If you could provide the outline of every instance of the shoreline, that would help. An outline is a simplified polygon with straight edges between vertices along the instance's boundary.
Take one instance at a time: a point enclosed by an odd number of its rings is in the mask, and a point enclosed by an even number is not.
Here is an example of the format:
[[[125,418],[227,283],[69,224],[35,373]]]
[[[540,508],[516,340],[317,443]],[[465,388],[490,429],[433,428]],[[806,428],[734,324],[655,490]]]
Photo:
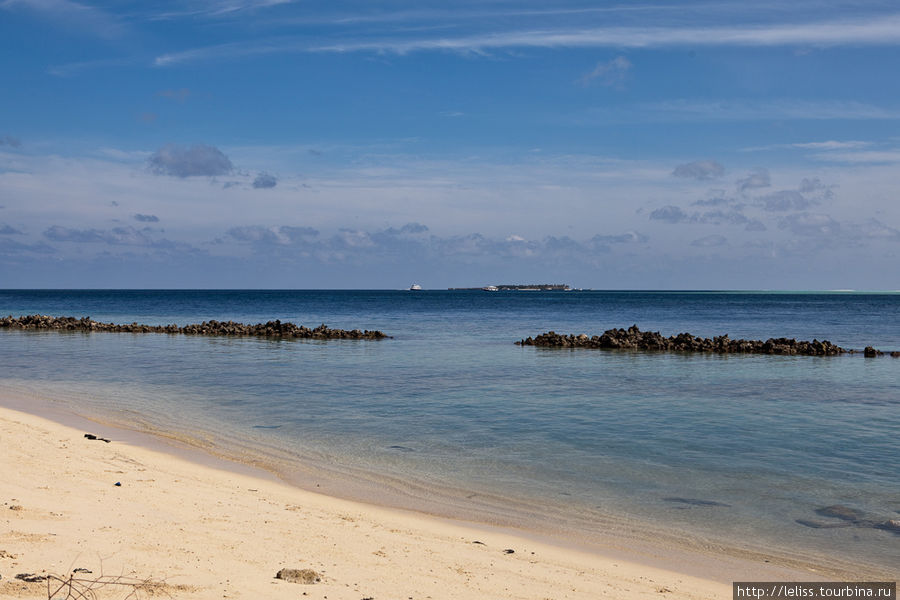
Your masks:
[[[424,595],[458,598],[473,583],[472,572],[465,564],[473,561],[482,569],[495,569],[504,563],[548,576],[547,569],[570,569],[573,587],[586,593],[569,597],[593,597],[609,586],[610,578],[634,593],[625,597],[661,592],[674,597],[718,597],[730,591],[729,581],[745,579],[792,580],[827,579],[835,574],[796,569],[760,555],[754,559],[694,551],[677,546],[611,538],[604,548],[574,547],[526,530],[456,520],[328,496],[280,481],[275,474],[148,433],[100,424],[60,407],[40,417],[4,397],[0,399],[0,418],[4,447],[23,458],[3,466],[0,502],[24,507],[6,514],[8,534],[0,536],[0,550],[17,555],[17,560],[0,559],[0,585],[8,586],[14,573],[59,569],[66,559],[87,561],[85,550],[94,556],[110,554],[108,545],[93,549],[92,535],[111,526],[102,524],[107,515],[91,511],[93,499],[113,500],[117,493],[141,499],[139,514],[128,513],[125,507],[114,505],[120,516],[119,536],[129,528],[120,522],[147,525],[134,535],[118,542],[113,556],[124,558],[119,568],[136,574],[173,556],[159,540],[148,544],[144,539],[156,528],[168,530],[145,506],[182,504],[178,523],[208,523],[208,508],[229,509],[228,519],[192,533],[181,542],[182,551],[195,554],[209,544],[204,539],[226,536],[232,525],[261,510],[261,501],[237,492],[241,489],[265,490],[267,514],[261,525],[315,530],[319,553],[351,553],[346,565],[331,564],[341,575],[326,574],[330,597],[343,597],[337,582],[368,580],[372,589],[384,585],[383,559],[414,543],[424,545],[417,562],[405,555],[401,570],[412,569],[426,579],[449,561],[458,566],[458,574]],[[229,597],[252,597],[291,585],[271,580],[277,570],[275,563],[264,572],[250,574],[252,581],[238,584],[234,569],[207,569],[202,590],[229,582]],[[265,554],[268,543],[276,543],[278,552],[285,541],[252,529],[235,535],[230,552],[239,546]],[[566,578],[544,583],[544,595],[509,593],[512,581],[498,582],[496,577],[486,579],[503,586],[472,593],[472,597],[545,597],[557,592]],[[375,532],[409,532],[411,527],[417,532],[414,536],[391,533],[392,551],[361,549]],[[346,538],[340,551],[327,541],[338,532],[345,532],[349,523],[365,522],[367,533]],[[55,479],[52,486],[29,480],[28,466],[49,465]],[[111,487],[105,467],[114,461],[113,478],[139,477],[133,490]],[[188,478],[196,483],[189,489],[149,485],[167,478],[174,483]],[[423,597],[398,588],[383,589],[369,596]],[[483,553],[503,548],[525,548],[536,555]],[[291,506],[316,508],[299,524]],[[83,439],[86,430],[114,440],[110,444]],[[304,537],[294,555],[306,556],[310,536]],[[203,593],[179,588],[178,597],[208,597]],[[35,516],[26,532],[19,521],[30,514]],[[53,533],[54,552],[40,548]],[[231,487],[229,502],[223,505],[219,492]],[[295,566],[286,557],[278,568]],[[318,594],[325,586],[301,589]],[[32,435],[17,436],[17,425]],[[347,513],[362,516],[347,522]],[[175,563],[166,574],[180,571]],[[253,585],[263,586],[251,595]],[[483,542],[473,550],[473,541]]]
[[[884,566],[802,550],[785,545],[773,547],[727,536],[663,525],[616,513],[595,514],[581,519],[571,517],[564,507],[492,493],[466,494],[464,488],[449,487],[430,479],[407,480],[400,476],[344,466],[336,467],[321,463],[321,458],[276,455],[239,440],[210,438],[208,432],[194,436],[184,431],[168,431],[155,426],[133,426],[98,413],[86,414],[61,399],[18,389],[17,394],[30,397],[14,403],[7,392],[0,392],[0,405],[38,416],[49,410],[54,421],[67,425],[80,424],[87,432],[102,426],[120,441],[174,455],[190,462],[230,472],[234,471],[280,483],[307,493],[440,521],[500,531],[561,548],[641,563],[727,583],[733,580],[763,580],[777,569],[793,573],[793,578],[845,580],[897,578],[898,574]]]

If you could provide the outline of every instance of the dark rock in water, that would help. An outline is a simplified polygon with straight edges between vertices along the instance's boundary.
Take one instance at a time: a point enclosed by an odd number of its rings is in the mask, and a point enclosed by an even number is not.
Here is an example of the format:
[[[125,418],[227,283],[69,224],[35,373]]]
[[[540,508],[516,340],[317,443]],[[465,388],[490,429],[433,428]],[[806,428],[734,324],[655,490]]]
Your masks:
[[[889,531],[900,535],[900,519],[892,519],[882,520],[868,517],[861,511],[842,505],[833,505],[817,509],[815,512],[820,515],[840,520],[838,523],[827,523],[798,519],[796,523],[815,528],[828,528],[849,527],[868,528]]]
[[[895,533],[900,534],[900,519],[891,519],[875,525],[876,528],[891,531]]]
[[[826,523],[802,519],[797,519],[796,522],[807,527],[819,529],[844,528],[853,526],[853,523],[848,521],[835,523]]]
[[[135,323],[127,324],[120,324],[96,322],[87,317],[53,317],[41,315],[31,315],[15,318],[10,315],[0,319],[0,328],[32,330],[47,330],[97,332],[154,333],[215,336],[238,336],[271,337],[282,339],[331,339],[378,340],[391,337],[380,331],[332,329],[323,324],[313,329],[304,326],[278,320],[255,324],[211,321],[180,327],[176,325],[154,326]]]
[[[728,334],[711,338],[701,338],[685,332],[666,338],[658,332],[644,332],[634,325],[626,329],[609,329],[599,336],[577,335],[563,335],[552,331],[518,341],[516,345],[558,348],[581,348],[664,351],[674,352],[735,353],[829,356],[850,352],[825,340],[801,341],[785,338],[771,338],[765,341],[759,340],[730,339]]]
[[[387,448],[389,449],[396,450],[398,450],[404,452],[412,452],[415,451],[411,448],[400,445],[392,445]]]
[[[730,507],[731,505],[715,501],[698,499],[675,497],[667,497],[662,499],[667,502],[679,503],[693,506],[710,507]]]
[[[320,582],[321,578],[317,572],[311,569],[301,569],[283,568],[276,574],[275,578],[290,582],[304,584],[314,584]]]
[[[890,356],[894,358],[900,358],[900,351],[892,351],[891,353],[890,351]]]
[[[875,357],[883,354],[882,352],[877,350],[871,346],[866,346],[863,351],[864,357]]]
[[[864,514],[860,511],[843,505],[833,505],[814,510],[816,513],[822,516],[835,518],[853,522],[858,522],[864,518]]]

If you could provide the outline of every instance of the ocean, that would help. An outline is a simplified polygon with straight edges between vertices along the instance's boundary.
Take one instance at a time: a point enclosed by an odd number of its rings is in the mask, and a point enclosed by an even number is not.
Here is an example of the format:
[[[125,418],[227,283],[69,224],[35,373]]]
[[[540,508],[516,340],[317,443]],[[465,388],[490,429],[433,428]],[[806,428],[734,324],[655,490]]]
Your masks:
[[[863,565],[896,573],[900,564],[900,533],[872,526],[900,517],[900,358],[680,354],[518,347],[514,341],[548,331],[595,334],[636,323],[642,330],[754,339],[777,337],[828,340],[844,347],[900,350],[900,293],[561,291],[524,292],[420,291],[0,290],[0,314],[89,317],[106,322],[184,325],[212,319],[254,323],[277,319],[306,325],[383,330],[394,338],[378,341],[319,341],[113,333],[69,333],[0,330],[0,393],[49,400],[55,406],[102,421],[180,439],[218,454],[266,467],[295,485],[361,500],[529,530],[588,545],[602,537],[680,540],[688,546],[769,554],[812,564]],[[836,504],[853,510],[850,521],[823,509]]]

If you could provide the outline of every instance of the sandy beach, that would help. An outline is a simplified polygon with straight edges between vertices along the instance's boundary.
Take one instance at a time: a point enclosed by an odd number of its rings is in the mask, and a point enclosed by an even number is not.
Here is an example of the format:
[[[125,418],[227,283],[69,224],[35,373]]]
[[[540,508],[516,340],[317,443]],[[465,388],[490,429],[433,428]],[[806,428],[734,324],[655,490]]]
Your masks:
[[[285,485],[269,474],[202,455],[191,456],[124,440],[129,432],[95,424],[89,432],[112,441],[86,439],[84,430],[8,408],[0,408],[0,440],[4,455],[0,472],[0,598],[44,598],[71,576],[77,591],[91,590],[98,598],[151,597],[196,598],[310,598],[345,599],[506,598],[510,599],[679,598],[690,599],[730,597],[734,579],[817,579],[816,575],[754,561],[691,553],[678,549],[655,548],[655,555],[669,557],[664,568],[651,555],[585,552],[539,541],[528,535],[337,499]],[[301,570],[310,584],[277,579],[275,574],[284,568]],[[30,583],[14,577],[27,573],[51,579]]]

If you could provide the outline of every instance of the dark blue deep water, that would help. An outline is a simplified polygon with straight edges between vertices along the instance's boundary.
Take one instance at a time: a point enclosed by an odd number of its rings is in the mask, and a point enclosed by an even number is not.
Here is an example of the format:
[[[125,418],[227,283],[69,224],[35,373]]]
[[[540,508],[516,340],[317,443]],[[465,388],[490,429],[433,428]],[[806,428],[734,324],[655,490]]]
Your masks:
[[[737,546],[817,560],[846,561],[896,570],[900,560],[900,534],[868,527],[812,528],[797,521],[838,523],[815,513],[817,508],[842,503],[878,522],[900,518],[900,358],[724,356],[520,348],[513,341],[549,330],[592,334],[633,324],[669,335],[681,332],[761,339],[780,336],[829,340],[844,347],[900,350],[900,294],[827,293],[326,291],[0,291],[0,314],[89,316],[103,321],[182,325],[210,319],[255,322],[279,319],[311,326],[381,329],[395,338],[381,341],[285,341],[177,336],[0,331],[0,393],[47,398],[81,414],[132,427],[187,439],[217,452],[266,465],[296,484],[388,504],[532,528],[588,543],[597,533],[680,537],[695,544]]]

